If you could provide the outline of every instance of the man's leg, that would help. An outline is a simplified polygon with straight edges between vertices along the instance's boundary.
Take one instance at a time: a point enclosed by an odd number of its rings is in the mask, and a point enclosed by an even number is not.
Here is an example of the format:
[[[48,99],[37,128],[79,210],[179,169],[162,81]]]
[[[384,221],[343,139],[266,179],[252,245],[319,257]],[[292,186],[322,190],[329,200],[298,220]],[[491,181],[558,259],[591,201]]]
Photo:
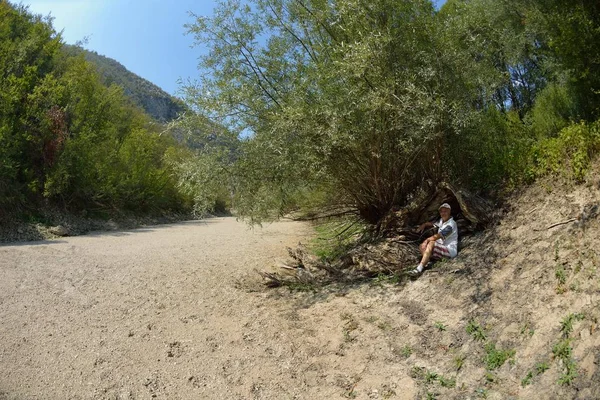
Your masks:
[[[422,254],[422,258],[420,262],[416,268],[408,273],[414,276],[421,274],[424,268],[431,259],[450,258],[450,253],[447,247],[440,243],[436,241],[437,242],[429,242],[426,246],[424,242],[420,246],[420,250]]]
[[[413,270],[408,273],[414,276],[421,274],[425,266],[429,261],[433,254],[436,242],[428,242],[426,245],[424,241],[420,246],[420,250],[422,254],[422,258],[420,262],[417,267]]]
[[[427,264],[434,253],[434,251],[436,243],[434,240],[433,242],[429,242],[426,246],[424,251],[422,253],[422,258],[419,264],[420,265],[424,266]]]

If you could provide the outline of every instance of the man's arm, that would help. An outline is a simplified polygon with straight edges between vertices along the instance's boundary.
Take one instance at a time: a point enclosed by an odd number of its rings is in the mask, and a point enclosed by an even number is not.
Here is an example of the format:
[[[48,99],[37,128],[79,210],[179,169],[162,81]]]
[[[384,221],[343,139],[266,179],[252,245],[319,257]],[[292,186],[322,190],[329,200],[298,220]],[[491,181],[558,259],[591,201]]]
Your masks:
[[[450,226],[446,226],[446,227],[436,234],[431,236],[425,240],[425,243],[435,241],[441,238],[444,239],[449,235],[452,233],[452,227]]]
[[[428,221],[418,226],[417,231],[418,233],[422,233],[425,229],[430,228],[434,226],[433,222],[429,221]]]
[[[426,244],[430,242],[434,242],[439,239],[442,238],[442,235],[439,233],[436,234],[429,237],[424,241]]]
[[[440,237],[444,238],[444,239],[451,234],[452,234],[453,230],[453,227],[450,225],[448,225],[439,231]]]

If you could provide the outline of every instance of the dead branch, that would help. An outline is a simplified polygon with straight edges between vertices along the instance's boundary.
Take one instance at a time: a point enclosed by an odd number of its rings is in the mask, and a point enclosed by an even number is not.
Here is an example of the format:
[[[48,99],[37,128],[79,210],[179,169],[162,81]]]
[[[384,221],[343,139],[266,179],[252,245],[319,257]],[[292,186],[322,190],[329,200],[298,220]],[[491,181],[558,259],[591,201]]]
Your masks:
[[[354,210],[345,210],[347,211],[342,211],[326,214],[319,215],[308,217],[295,217],[289,218],[293,221],[304,221],[306,222],[311,221],[315,221],[332,218],[336,218],[349,215],[356,215],[356,211]]]
[[[577,218],[572,218],[566,221],[556,223],[549,226],[545,229],[550,229],[555,227],[558,226],[566,224],[577,221],[579,219]]]
[[[282,286],[284,282],[280,278],[277,274],[261,271],[256,270],[257,273],[261,276],[262,276],[265,281],[264,283],[266,287],[274,288]]]
[[[541,231],[548,230],[552,228],[574,222],[578,220],[578,218],[571,218],[571,219],[564,221],[552,224],[545,228],[535,228],[532,230],[538,232]]]

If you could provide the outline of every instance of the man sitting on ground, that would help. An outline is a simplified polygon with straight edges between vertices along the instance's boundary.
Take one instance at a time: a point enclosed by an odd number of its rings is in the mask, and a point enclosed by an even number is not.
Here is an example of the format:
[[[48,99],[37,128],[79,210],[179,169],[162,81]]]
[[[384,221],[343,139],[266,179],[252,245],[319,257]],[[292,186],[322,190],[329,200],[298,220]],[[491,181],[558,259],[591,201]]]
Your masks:
[[[420,251],[422,255],[422,259],[416,268],[408,273],[415,277],[421,274],[430,259],[453,258],[457,256],[458,248],[458,229],[456,223],[451,215],[451,207],[448,203],[444,203],[439,207],[439,211],[441,218],[436,223],[428,222],[423,223],[418,227],[417,232],[421,233],[426,229],[432,227],[437,227],[437,233],[427,238],[420,246]]]

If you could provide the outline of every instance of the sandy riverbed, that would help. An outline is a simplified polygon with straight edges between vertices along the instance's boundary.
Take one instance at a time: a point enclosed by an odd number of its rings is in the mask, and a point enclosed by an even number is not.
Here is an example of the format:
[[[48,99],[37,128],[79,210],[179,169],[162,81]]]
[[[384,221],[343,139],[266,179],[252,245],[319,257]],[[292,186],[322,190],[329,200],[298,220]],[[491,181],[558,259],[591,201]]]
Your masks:
[[[281,378],[290,367],[288,332],[282,331],[277,321],[282,310],[268,306],[267,292],[251,292],[247,287],[254,277],[253,268],[264,269],[286,253],[285,247],[307,238],[312,230],[305,224],[287,222],[274,224],[252,230],[231,218],[210,219],[120,232],[111,232],[32,243],[0,246],[0,399],[145,399],[250,398],[275,381],[274,393],[294,393],[295,389]]]

